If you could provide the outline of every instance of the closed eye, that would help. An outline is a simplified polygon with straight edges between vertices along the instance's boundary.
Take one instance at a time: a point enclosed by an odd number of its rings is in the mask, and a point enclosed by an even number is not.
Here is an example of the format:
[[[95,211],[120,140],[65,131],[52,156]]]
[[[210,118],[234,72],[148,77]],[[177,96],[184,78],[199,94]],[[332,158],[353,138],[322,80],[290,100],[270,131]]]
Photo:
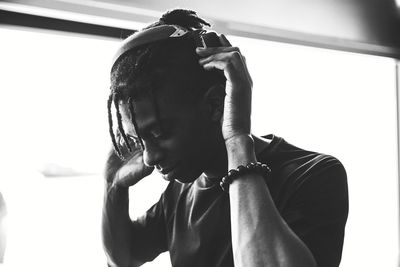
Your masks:
[[[166,137],[166,133],[165,132],[161,130],[159,126],[155,126],[157,127],[154,127],[146,133],[142,134],[141,137],[142,139],[147,140],[153,140],[153,141],[162,139]]]

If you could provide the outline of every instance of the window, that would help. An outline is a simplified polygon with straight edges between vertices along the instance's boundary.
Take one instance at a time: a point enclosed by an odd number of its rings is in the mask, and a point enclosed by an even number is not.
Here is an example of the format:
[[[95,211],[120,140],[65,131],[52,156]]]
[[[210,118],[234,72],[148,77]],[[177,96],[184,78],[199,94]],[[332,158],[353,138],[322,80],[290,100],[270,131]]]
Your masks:
[[[341,267],[354,266],[397,266],[398,242],[398,193],[396,93],[396,63],[393,59],[293,45],[240,38],[231,38],[233,43],[237,44],[245,55],[254,81],[253,98],[253,132],[260,135],[271,133],[284,137],[287,141],[299,147],[332,155],[338,158],[346,168],[349,188],[349,215],[347,223]]]
[[[111,58],[119,43],[116,39],[97,38],[74,34],[9,27],[0,29],[2,41],[0,72],[2,76],[0,85],[3,100],[0,106],[0,120],[2,124],[0,156],[2,160],[0,186],[8,207],[8,243],[4,266],[105,266],[105,258],[101,247],[100,226],[103,186],[101,174],[105,155],[110,147],[106,109]],[[348,173],[350,208],[343,254],[342,266],[396,266],[398,250],[398,205],[395,62],[391,59],[230,36],[231,43],[239,46],[246,57],[254,82],[253,101],[253,132],[260,135],[273,133],[300,147],[334,155],[342,161]],[[158,199],[167,183],[155,174],[142,181],[131,190],[133,207],[130,212],[132,217],[140,215]],[[145,266],[169,266],[168,253]]]

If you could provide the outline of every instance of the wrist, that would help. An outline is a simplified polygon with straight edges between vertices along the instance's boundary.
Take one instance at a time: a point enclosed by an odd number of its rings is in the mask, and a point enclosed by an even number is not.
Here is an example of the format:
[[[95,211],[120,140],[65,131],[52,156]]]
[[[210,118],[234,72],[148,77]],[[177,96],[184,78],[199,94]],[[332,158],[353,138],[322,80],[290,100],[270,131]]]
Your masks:
[[[113,214],[122,212],[128,214],[129,210],[129,189],[127,188],[122,187],[115,184],[106,183],[105,188],[103,200],[103,210],[107,213]]]
[[[239,165],[236,169],[232,169],[228,171],[228,174],[221,179],[220,186],[223,191],[228,191],[229,185],[239,178],[249,177],[250,174],[253,180],[254,179],[254,175],[252,174],[260,175],[266,178],[269,173],[270,173],[270,169],[267,165],[260,162],[251,162],[245,166],[241,165]]]
[[[127,187],[122,186],[114,182],[106,182],[105,185],[105,197],[110,198],[119,198],[128,194],[129,192],[129,188]]]
[[[254,142],[253,137],[249,134],[239,134],[241,135],[236,135],[226,140],[225,143],[227,151],[228,161],[228,169],[232,169],[236,168],[240,165],[246,165],[251,162],[255,162],[256,160]]]

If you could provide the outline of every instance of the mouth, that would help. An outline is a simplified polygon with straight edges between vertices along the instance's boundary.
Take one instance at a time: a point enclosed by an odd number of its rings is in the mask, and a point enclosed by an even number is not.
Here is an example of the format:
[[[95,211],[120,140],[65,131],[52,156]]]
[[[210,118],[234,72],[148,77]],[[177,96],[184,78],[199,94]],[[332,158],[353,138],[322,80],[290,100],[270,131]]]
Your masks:
[[[166,175],[172,171],[178,164],[175,165],[171,167],[161,168],[163,167],[157,166],[156,168],[162,175]]]

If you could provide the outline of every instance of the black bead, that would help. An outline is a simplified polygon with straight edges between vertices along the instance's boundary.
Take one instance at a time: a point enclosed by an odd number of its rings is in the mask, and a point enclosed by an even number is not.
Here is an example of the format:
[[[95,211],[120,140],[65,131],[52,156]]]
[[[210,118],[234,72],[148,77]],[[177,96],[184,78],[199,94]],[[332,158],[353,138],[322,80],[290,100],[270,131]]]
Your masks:
[[[251,162],[245,166],[241,165],[239,165],[236,169],[232,169],[228,171],[227,175],[222,178],[220,182],[220,186],[223,191],[228,192],[229,190],[229,186],[236,177],[240,175],[246,174],[250,172],[255,172],[262,175],[262,176],[266,178],[272,170],[266,164],[258,162],[257,163]]]
[[[240,173],[236,170],[234,169],[232,169],[230,170],[229,171],[227,176],[229,177],[233,177],[234,178]]]
[[[245,172],[247,168],[245,166],[241,165],[237,167],[237,171],[240,173]]]
[[[257,165],[253,162],[250,162],[252,163],[250,163],[246,166],[248,169],[252,169]]]

